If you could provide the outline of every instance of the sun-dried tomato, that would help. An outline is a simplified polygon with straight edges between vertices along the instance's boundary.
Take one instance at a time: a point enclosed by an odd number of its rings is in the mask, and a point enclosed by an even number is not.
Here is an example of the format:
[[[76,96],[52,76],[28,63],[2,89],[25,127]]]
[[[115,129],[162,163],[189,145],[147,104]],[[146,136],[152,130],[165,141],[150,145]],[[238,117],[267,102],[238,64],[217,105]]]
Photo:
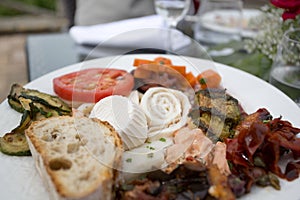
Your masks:
[[[274,119],[266,109],[259,109],[258,111],[245,117],[245,118],[237,127],[237,131],[238,135],[232,139],[226,139],[225,142],[227,146],[226,157],[228,161],[232,164],[232,173],[238,176],[246,182],[245,188],[248,193],[255,182],[260,183],[268,176],[265,174],[273,173],[279,177],[291,181],[299,177],[300,169],[300,162],[293,161],[287,162],[284,171],[282,171],[278,164],[284,153],[292,153],[295,159],[300,157],[300,139],[296,135],[300,133],[300,129],[293,127],[290,122],[282,120],[281,117]],[[272,185],[272,181],[270,179],[269,184]],[[268,183],[266,180],[262,185]],[[256,173],[258,172],[265,172],[263,173]]]

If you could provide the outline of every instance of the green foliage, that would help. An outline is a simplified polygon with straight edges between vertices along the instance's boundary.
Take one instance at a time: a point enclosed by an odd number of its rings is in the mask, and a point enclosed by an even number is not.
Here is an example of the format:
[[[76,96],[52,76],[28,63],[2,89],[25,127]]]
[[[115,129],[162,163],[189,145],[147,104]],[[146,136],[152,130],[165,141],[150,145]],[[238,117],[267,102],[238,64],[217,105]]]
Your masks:
[[[8,8],[1,6],[0,7],[0,16],[5,16],[9,17],[12,16],[16,16],[24,14],[24,13],[21,12],[13,9]]]
[[[55,10],[56,8],[56,1],[58,0],[14,0],[17,1],[22,2],[28,4],[37,6],[43,8],[49,9],[51,10]]]
[[[210,50],[220,50],[226,48],[230,48],[234,49],[234,53],[230,55],[224,56],[218,56],[212,57],[213,60],[217,62],[225,64],[234,67],[252,74],[265,80],[268,80],[269,71],[271,67],[272,63],[272,60],[271,60],[266,56],[257,50],[250,53],[248,53],[245,49],[245,45],[244,41],[235,41],[237,42],[232,42],[225,44],[216,46]]]
[[[246,40],[245,48],[250,52],[258,51],[269,58],[269,59],[274,60],[275,56],[276,56],[277,50],[278,45],[282,38],[285,31],[295,28],[300,28],[300,15],[297,16],[296,19],[290,19],[283,21],[282,17],[283,9],[277,8],[271,5],[267,5],[261,8],[263,13],[262,15],[256,18],[256,21],[254,21],[255,25],[259,27],[260,32],[255,38]]]
[[[57,0],[14,0],[25,4],[32,5],[42,8],[47,9],[54,11],[56,10],[56,4]],[[0,6],[0,16],[10,17],[15,16],[26,14],[24,12],[14,9],[2,6]]]

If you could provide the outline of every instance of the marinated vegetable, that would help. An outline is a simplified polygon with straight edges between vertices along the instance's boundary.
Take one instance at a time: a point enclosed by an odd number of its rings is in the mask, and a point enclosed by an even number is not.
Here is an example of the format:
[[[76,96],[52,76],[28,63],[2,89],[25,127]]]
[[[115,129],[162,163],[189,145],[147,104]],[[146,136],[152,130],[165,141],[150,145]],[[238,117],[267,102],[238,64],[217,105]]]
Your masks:
[[[203,167],[201,163],[197,162],[185,162],[187,163],[178,166],[172,173],[168,174],[160,170],[154,171],[149,173],[146,177],[135,180],[126,184],[122,184],[117,190],[117,199],[129,199],[134,200],[143,199],[147,200],[164,199],[185,199],[189,200],[196,199],[214,199],[212,195],[209,193],[209,189],[212,185],[210,183],[210,179],[208,176],[212,175],[223,176],[221,173],[217,173],[215,172],[207,174],[207,169]],[[222,179],[220,177],[219,180],[215,179],[211,183],[218,186],[218,188],[215,188],[213,196],[218,192],[224,194],[220,199],[224,199],[231,200],[235,198],[229,187],[226,181],[221,183],[217,181]],[[232,198],[224,198],[227,197],[234,197]],[[215,170],[217,171],[217,167]],[[221,185],[223,187],[219,187]]]
[[[64,102],[56,96],[51,95],[37,91],[38,90],[26,89],[18,84],[13,84],[11,88],[11,90],[8,96],[8,101],[10,106],[17,111],[23,113],[24,109],[24,104],[22,105],[20,100],[21,98],[24,103],[27,99],[28,102],[33,102],[41,104],[49,108],[50,109],[55,110],[60,113],[65,114],[70,114],[71,112],[71,108]]]
[[[1,152],[9,155],[20,156],[27,156],[31,155],[24,132],[27,129],[31,122],[31,119],[29,111],[24,111],[20,124],[14,129],[9,133],[6,134],[2,137],[0,137],[0,148]]]
[[[242,118],[243,114],[238,102],[239,101],[234,98],[225,92],[227,91],[223,89],[207,89],[205,90],[199,90],[196,94],[196,108],[191,111],[190,116],[192,117],[194,124],[206,132],[209,137],[214,140],[223,140],[229,137],[231,138],[235,135],[233,130],[238,124]]]
[[[219,88],[221,80],[221,76],[216,72],[212,70],[206,70],[199,74],[195,76],[192,72],[186,72],[186,66],[178,65],[174,65],[170,59],[163,57],[157,57],[153,60],[137,59],[134,60],[133,64],[136,68],[133,73],[134,77],[137,79],[142,79],[146,83],[153,82],[172,88],[182,90],[186,89],[188,87],[194,88],[199,87],[203,89],[210,88]]]
[[[252,185],[255,184],[262,186],[272,185],[275,189],[280,189],[278,177],[291,181],[298,178],[300,169],[300,161],[294,160],[283,160],[283,157],[291,154],[294,159],[298,159],[300,154],[300,139],[296,136],[300,131],[300,129],[292,126],[292,124],[279,118],[272,119],[272,117],[266,109],[260,109],[256,112],[249,115],[240,123],[236,129],[237,133],[236,137],[232,139],[224,139],[227,146],[227,153],[226,157],[231,166],[231,171],[235,177],[236,182],[244,185],[242,188],[243,192],[250,192]],[[239,190],[238,195],[240,195],[241,190]]]
[[[1,152],[2,152],[9,155],[18,156],[30,156],[31,154],[25,135],[21,133],[12,132],[10,133],[5,134],[5,136],[0,138],[0,146]]]
[[[71,115],[71,108],[65,103],[57,97],[31,89],[24,89],[21,85],[17,84],[13,84],[10,92],[8,96],[8,102],[11,107],[18,112],[23,113],[22,118],[20,124],[9,133],[7,133],[2,137],[0,137],[0,148],[1,152],[9,155],[22,156],[26,156],[31,155],[26,139],[24,132],[28,127],[32,121],[55,116],[67,115]]]

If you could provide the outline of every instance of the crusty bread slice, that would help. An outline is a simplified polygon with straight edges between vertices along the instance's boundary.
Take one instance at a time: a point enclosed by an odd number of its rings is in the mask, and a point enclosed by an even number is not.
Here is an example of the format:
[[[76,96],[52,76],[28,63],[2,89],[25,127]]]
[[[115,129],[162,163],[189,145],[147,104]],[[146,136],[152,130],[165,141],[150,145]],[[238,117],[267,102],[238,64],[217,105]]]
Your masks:
[[[112,188],[114,180],[114,168],[117,168],[121,161],[122,144],[120,138],[113,128],[107,122],[103,122],[99,120],[83,117],[77,118],[66,116],[49,118],[44,120],[33,122],[29,128],[25,132],[31,152],[36,163],[37,168],[43,179],[50,194],[50,199],[78,199],[83,200],[98,199],[112,199]]]

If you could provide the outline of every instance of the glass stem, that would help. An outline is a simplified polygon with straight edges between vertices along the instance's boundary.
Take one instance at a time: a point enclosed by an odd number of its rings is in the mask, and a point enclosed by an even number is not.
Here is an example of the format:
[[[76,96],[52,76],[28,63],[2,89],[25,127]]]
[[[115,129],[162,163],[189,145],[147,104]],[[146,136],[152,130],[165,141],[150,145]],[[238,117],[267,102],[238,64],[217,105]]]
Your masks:
[[[172,29],[170,25],[167,32],[167,51],[171,53],[172,51]]]
[[[176,29],[177,24],[176,20],[175,22],[171,22],[168,27],[168,34],[167,38],[168,36],[167,41],[168,39],[167,44],[168,42],[167,46],[167,50],[171,53],[173,53],[173,36],[172,31]]]

